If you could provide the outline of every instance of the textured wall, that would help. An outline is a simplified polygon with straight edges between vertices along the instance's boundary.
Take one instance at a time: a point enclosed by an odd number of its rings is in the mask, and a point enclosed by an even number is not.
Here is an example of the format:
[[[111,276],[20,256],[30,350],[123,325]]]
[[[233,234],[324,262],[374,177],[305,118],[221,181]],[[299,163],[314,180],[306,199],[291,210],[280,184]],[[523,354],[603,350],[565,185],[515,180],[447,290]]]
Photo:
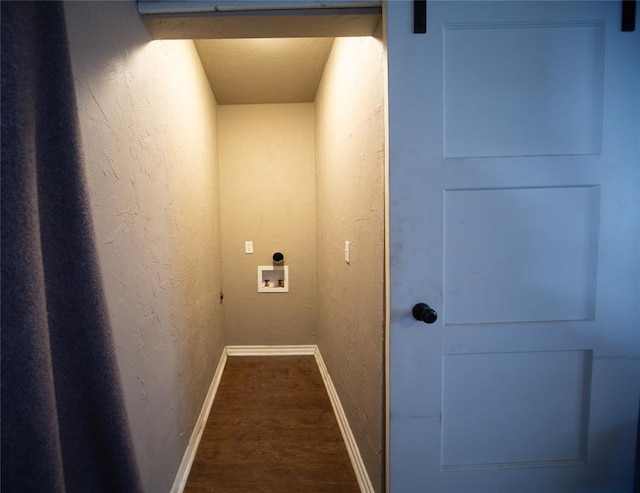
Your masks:
[[[218,300],[221,278],[216,149],[216,104],[191,41],[152,42],[138,17],[135,2],[67,2],[65,6],[80,115],[80,124],[100,260],[134,445],[146,492],[169,491],[208,389],[223,346],[221,305]]]
[[[316,100],[317,267],[318,344],[338,392],[376,492],[382,489],[383,384],[384,222],[384,144],[382,43],[376,38],[342,38],[335,41]],[[351,264],[344,263],[344,240],[351,241]]]
[[[224,293],[225,337],[228,344],[315,344],[315,212],[314,163],[314,105],[310,103],[298,104],[221,105],[218,110]],[[283,251],[290,276],[289,293],[257,293],[257,265],[271,265],[274,251]],[[254,254],[244,254],[244,240],[254,241]]]

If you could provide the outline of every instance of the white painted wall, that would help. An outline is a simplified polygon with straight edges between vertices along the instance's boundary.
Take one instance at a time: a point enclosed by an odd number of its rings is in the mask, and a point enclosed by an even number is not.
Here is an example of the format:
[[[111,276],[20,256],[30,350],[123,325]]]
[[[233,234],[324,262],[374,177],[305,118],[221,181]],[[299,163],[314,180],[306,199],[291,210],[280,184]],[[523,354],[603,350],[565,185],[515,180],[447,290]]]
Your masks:
[[[218,110],[224,291],[225,336],[228,344],[315,344],[316,288],[314,142],[314,105],[310,103],[287,104],[221,105]],[[257,293],[257,265],[272,265],[272,254],[277,251],[282,252],[289,267],[289,293]],[[254,242],[254,254],[244,254],[244,243],[247,239]]]
[[[135,2],[91,2],[65,2],[82,138],[100,260],[127,409],[144,488],[149,492],[169,491],[223,348],[222,315],[218,295],[221,285],[221,263],[216,129],[216,103],[191,41],[151,42],[136,10]]]
[[[336,38],[316,99],[316,148],[317,310],[318,344],[344,407],[375,490],[382,491],[383,381],[384,275],[384,130],[383,45],[379,38]],[[343,252],[345,239],[351,242],[351,263],[346,264]]]

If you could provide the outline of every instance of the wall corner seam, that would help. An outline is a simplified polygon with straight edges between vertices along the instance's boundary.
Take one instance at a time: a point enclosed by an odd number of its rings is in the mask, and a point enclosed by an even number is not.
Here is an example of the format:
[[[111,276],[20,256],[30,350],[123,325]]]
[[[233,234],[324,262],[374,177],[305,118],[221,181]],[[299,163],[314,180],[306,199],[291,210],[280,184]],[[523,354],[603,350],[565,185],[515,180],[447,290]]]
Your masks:
[[[355,438],[349,424],[343,407],[341,403],[336,389],[334,386],[327,368],[322,357],[318,346],[314,344],[315,348],[314,356],[324,383],[349,456],[361,493],[375,493],[374,489],[362,458]]]
[[[214,399],[226,364],[227,356],[227,349],[225,345],[222,353],[200,413],[195,425],[190,439],[184,453],[182,460],[171,489],[171,493],[182,493],[184,490],[194,460],[196,456],[197,450],[204,431]]]

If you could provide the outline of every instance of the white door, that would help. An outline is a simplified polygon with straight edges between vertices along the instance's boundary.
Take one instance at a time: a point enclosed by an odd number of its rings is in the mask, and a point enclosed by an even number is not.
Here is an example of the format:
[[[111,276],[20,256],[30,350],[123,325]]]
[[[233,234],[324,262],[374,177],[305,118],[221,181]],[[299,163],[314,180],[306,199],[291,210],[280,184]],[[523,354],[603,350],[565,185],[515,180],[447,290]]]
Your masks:
[[[390,492],[505,493],[631,492],[640,381],[639,207],[640,193],[640,32],[621,32],[621,2],[428,1],[428,34],[412,34],[413,2],[389,1],[386,6],[389,67],[390,326],[389,343],[390,459]],[[440,316],[430,326],[412,318],[412,306],[427,302]]]

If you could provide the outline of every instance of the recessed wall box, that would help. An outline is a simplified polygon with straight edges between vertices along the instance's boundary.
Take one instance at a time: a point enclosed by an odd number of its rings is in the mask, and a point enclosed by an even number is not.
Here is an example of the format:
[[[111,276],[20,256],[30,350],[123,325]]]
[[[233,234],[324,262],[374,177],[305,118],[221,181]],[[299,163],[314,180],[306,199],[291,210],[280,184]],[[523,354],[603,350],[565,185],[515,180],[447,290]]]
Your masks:
[[[263,293],[283,293],[289,291],[289,281],[288,266],[279,266],[269,265],[267,266],[258,266],[257,275],[257,282],[258,292]]]

